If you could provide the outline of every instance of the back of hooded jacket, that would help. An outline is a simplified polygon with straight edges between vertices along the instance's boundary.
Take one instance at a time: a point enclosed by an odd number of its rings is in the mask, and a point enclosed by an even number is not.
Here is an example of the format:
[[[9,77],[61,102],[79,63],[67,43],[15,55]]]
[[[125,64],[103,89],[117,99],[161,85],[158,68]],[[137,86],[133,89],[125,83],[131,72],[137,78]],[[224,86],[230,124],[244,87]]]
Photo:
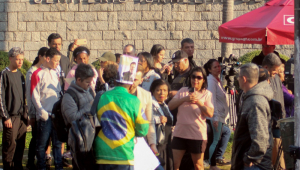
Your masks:
[[[234,136],[233,148],[232,153],[232,163],[231,170],[240,170],[244,168],[244,163],[249,164],[251,162],[262,169],[268,170],[272,170],[272,164],[271,159],[273,140],[271,128],[271,112],[269,102],[273,97],[273,92],[271,87],[266,80],[251,88],[248,92],[243,95],[243,101],[238,114],[238,119],[236,128]]]
[[[92,89],[88,88],[90,89],[86,90],[78,86],[75,82],[76,81],[72,81],[70,86],[69,88],[73,90],[74,94],[75,92],[78,99],[79,105],[79,106],[77,104],[70,94],[69,93],[65,93],[62,100],[62,104],[61,106],[62,112],[66,125],[71,126],[73,121],[80,119],[84,113],[88,113],[90,112],[93,101],[95,95]]]

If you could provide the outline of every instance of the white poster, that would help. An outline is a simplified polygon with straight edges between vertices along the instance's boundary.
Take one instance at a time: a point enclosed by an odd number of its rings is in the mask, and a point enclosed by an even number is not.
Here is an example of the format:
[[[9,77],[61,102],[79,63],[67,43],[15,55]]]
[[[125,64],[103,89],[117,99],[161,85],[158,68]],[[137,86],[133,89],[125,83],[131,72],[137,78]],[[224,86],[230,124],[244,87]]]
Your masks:
[[[134,80],[136,75],[136,71],[138,63],[138,59],[139,58],[126,55],[122,55],[120,58],[120,61],[118,71],[118,77],[116,81],[122,83],[128,84],[132,84]]]
[[[143,137],[137,137],[135,138],[134,157],[134,170],[152,170],[156,169],[159,165],[160,164],[158,160],[148,145]]]

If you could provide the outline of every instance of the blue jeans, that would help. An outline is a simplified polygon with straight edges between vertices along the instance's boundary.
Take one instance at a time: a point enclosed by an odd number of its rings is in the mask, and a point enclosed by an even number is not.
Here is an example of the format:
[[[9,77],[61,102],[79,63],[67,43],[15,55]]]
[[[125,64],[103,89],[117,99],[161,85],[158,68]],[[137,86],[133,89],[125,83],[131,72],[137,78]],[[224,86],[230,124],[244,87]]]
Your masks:
[[[160,165],[154,170],[164,170],[164,168]]]
[[[120,165],[104,164],[97,164],[96,166],[96,170],[134,170],[134,166],[130,165]]]
[[[224,159],[222,158],[226,150],[229,139],[230,139],[231,133],[230,129],[226,126],[223,126],[222,128],[222,132],[220,142],[219,140],[219,145],[216,152],[216,159]]]
[[[209,162],[211,162],[211,157],[212,159],[213,153],[214,153],[218,143],[220,139],[222,128],[222,123],[220,122],[218,122],[218,127],[216,130],[214,126],[213,127],[213,122],[214,121],[210,120],[211,126],[212,124],[213,134],[213,141],[209,148]]]
[[[262,170],[262,169],[255,165],[254,165],[250,167],[244,167],[244,170]]]
[[[52,122],[50,116],[47,121],[38,120],[37,125],[37,138],[36,147],[37,165],[39,170],[43,170],[46,169],[45,158],[45,152],[48,145],[48,141],[50,136],[51,136],[52,142],[52,147],[54,159],[55,169],[57,170],[61,170],[63,169],[62,162],[61,147],[62,143],[58,140],[57,135],[55,130],[52,126]]]

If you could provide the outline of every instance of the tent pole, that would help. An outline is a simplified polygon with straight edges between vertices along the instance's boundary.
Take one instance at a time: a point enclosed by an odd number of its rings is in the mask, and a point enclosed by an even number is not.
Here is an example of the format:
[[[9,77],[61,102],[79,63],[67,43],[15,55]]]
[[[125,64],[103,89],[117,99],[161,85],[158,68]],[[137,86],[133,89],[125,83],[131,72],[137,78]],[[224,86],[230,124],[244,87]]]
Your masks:
[[[222,13],[223,13],[222,19],[222,23],[225,23],[233,19],[234,4],[234,0],[224,0],[223,3],[223,9]],[[229,57],[230,54],[232,54],[232,50],[233,44],[231,43],[222,43],[221,46],[221,57]]]
[[[300,82],[300,1],[298,0],[294,0],[294,6],[295,10],[294,19],[294,37],[295,41],[294,48],[294,60],[295,64],[294,77],[294,81],[295,87],[294,85],[295,102],[294,100],[295,105],[294,108],[295,106],[294,112],[295,110],[294,116],[295,120],[295,124],[294,128],[295,132],[295,145],[299,147],[300,145],[300,90],[299,86]],[[296,164],[295,169],[300,169],[300,160],[297,160]]]

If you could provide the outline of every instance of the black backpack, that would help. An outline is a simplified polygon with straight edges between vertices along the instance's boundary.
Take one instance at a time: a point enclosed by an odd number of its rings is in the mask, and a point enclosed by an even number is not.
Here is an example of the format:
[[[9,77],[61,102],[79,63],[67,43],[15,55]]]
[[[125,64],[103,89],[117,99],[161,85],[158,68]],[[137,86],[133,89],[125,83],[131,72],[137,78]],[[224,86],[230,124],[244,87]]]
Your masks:
[[[101,92],[98,92],[94,100],[90,113],[84,113],[80,119],[73,121],[70,129],[68,143],[70,147],[71,152],[73,156],[73,157],[72,161],[76,164],[72,166],[76,166],[75,170],[76,169],[85,170],[95,169],[95,158],[93,148],[93,144],[95,136],[99,133],[101,127],[99,121],[97,117],[97,106],[103,92],[104,91],[99,91]]]
[[[51,117],[53,126],[56,131],[57,135],[59,141],[63,142],[67,142],[68,140],[68,135],[70,126],[66,125],[64,121],[63,115],[61,109],[61,105],[63,97],[61,97],[60,100],[55,103],[52,110],[52,115]],[[64,93],[68,93],[74,100],[79,110],[80,106],[79,105],[79,101],[78,96],[77,96],[75,91],[70,88]],[[93,92],[90,91],[90,92],[94,98]]]
[[[283,118],[282,113],[282,107],[280,102],[276,100],[273,99],[269,101],[269,103],[271,111],[271,115],[272,127],[273,129],[276,128],[277,124],[277,121]]]

